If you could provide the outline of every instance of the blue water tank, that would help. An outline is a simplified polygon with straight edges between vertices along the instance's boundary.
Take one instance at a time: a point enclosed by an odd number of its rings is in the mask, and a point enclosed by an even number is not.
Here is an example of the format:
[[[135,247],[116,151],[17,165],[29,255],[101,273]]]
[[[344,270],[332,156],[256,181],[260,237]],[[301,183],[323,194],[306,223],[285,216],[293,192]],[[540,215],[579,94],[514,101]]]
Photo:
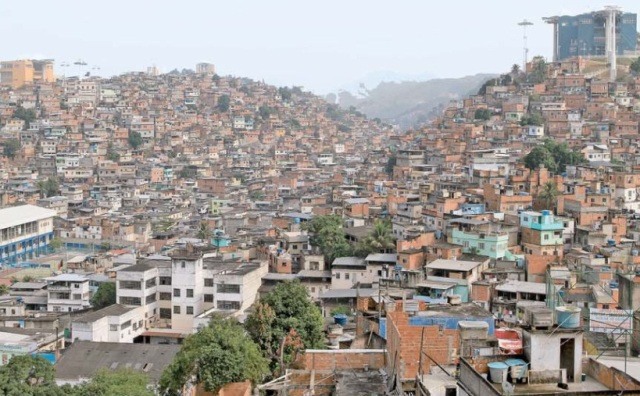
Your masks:
[[[581,311],[578,307],[567,306],[556,307],[556,313],[558,326],[562,328],[567,328],[572,329],[580,327],[580,317]]]
[[[607,242],[608,246],[612,247],[616,245],[616,244],[615,240],[611,239],[608,239]]]
[[[344,327],[347,323],[348,318],[347,315],[343,314],[337,314],[333,316],[334,320],[334,323]]]

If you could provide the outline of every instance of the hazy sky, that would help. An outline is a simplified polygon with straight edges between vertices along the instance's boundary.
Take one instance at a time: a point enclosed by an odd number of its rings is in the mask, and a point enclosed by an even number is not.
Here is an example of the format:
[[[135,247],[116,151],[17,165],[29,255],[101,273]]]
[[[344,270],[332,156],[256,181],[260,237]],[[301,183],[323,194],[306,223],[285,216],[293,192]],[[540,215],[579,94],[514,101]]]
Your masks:
[[[598,9],[614,1],[508,0],[424,0],[406,1],[350,0],[224,0],[181,1],[115,0],[24,0],[20,1],[0,1],[1,59],[36,57],[55,58],[58,73],[65,72],[58,64],[82,59],[89,64],[85,70],[101,67],[93,73],[107,76],[133,70],[141,71],[154,64],[166,73],[174,68],[194,68],[195,63],[204,61],[215,63],[219,73],[250,77],[278,85],[300,85],[319,93],[325,93],[369,77],[391,72],[402,77],[422,76],[455,77],[482,72],[504,72],[513,64],[522,62],[522,29],[516,24],[525,18],[536,23],[528,29],[530,55],[551,55],[552,28],[541,21],[542,16],[579,13]],[[628,12],[640,12],[640,0],[619,0],[614,2]],[[76,66],[65,69],[68,75],[79,73]]]

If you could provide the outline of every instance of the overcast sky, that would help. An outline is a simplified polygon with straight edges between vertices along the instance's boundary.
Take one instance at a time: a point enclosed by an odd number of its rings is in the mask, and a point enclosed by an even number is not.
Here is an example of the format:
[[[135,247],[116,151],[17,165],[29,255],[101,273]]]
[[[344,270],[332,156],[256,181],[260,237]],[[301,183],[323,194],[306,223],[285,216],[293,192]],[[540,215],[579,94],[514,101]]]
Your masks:
[[[456,77],[483,72],[504,72],[513,64],[522,62],[522,29],[516,24],[525,18],[535,23],[528,30],[530,54],[551,57],[552,29],[540,19],[544,16],[581,13],[597,9],[614,2],[582,0],[545,0],[527,1],[505,0],[426,0],[404,1],[352,0],[223,0],[182,1],[148,0],[25,0],[21,1],[0,1],[1,59],[38,58],[55,58],[57,73],[78,74],[78,67],[60,68],[59,64],[83,59],[88,65],[84,71],[106,76],[128,71],[141,71],[154,64],[164,73],[173,69],[194,68],[196,62],[210,62],[215,64],[219,73],[250,77],[278,85],[299,85],[319,93],[326,93],[357,82],[388,75],[397,78]],[[617,0],[617,4],[626,12],[640,12],[640,0]]]

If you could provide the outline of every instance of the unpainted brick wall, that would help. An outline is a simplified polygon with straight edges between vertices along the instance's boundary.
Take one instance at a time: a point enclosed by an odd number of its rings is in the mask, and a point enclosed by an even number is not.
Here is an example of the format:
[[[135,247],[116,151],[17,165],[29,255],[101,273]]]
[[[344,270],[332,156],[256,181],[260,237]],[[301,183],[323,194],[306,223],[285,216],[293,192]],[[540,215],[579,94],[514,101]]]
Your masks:
[[[459,331],[449,329],[442,329],[438,326],[412,326],[408,324],[408,315],[403,312],[393,312],[387,314],[387,348],[389,356],[389,365],[388,369],[393,371],[394,365],[398,365],[395,369],[403,379],[411,379],[415,377],[420,367],[420,347],[422,343],[422,351],[438,363],[443,365],[456,363],[451,359],[453,352],[459,349]],[[432,362],[428,357],[423,356],[421,369],[423,373],[429,372]]]
[[[345,369],[362,370],[366,365],[370,369],[377,369],[385,367],[385,350],[373,350],[365,352],[359,351],[342,350],[330,351],[320,351],[306,350],[304,359],[306,370],[341,370]]]

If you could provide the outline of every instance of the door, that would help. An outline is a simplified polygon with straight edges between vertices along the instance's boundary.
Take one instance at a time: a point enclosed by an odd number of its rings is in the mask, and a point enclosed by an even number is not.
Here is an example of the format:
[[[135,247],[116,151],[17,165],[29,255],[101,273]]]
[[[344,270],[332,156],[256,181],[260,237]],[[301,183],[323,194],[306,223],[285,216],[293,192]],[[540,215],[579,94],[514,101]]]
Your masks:
[[[574,376],[575,366],[574,368],[575,356],[575,338],[561,338],[560,353],[560,368],[566,369],[567,378],[567,382],[575,382]]]

